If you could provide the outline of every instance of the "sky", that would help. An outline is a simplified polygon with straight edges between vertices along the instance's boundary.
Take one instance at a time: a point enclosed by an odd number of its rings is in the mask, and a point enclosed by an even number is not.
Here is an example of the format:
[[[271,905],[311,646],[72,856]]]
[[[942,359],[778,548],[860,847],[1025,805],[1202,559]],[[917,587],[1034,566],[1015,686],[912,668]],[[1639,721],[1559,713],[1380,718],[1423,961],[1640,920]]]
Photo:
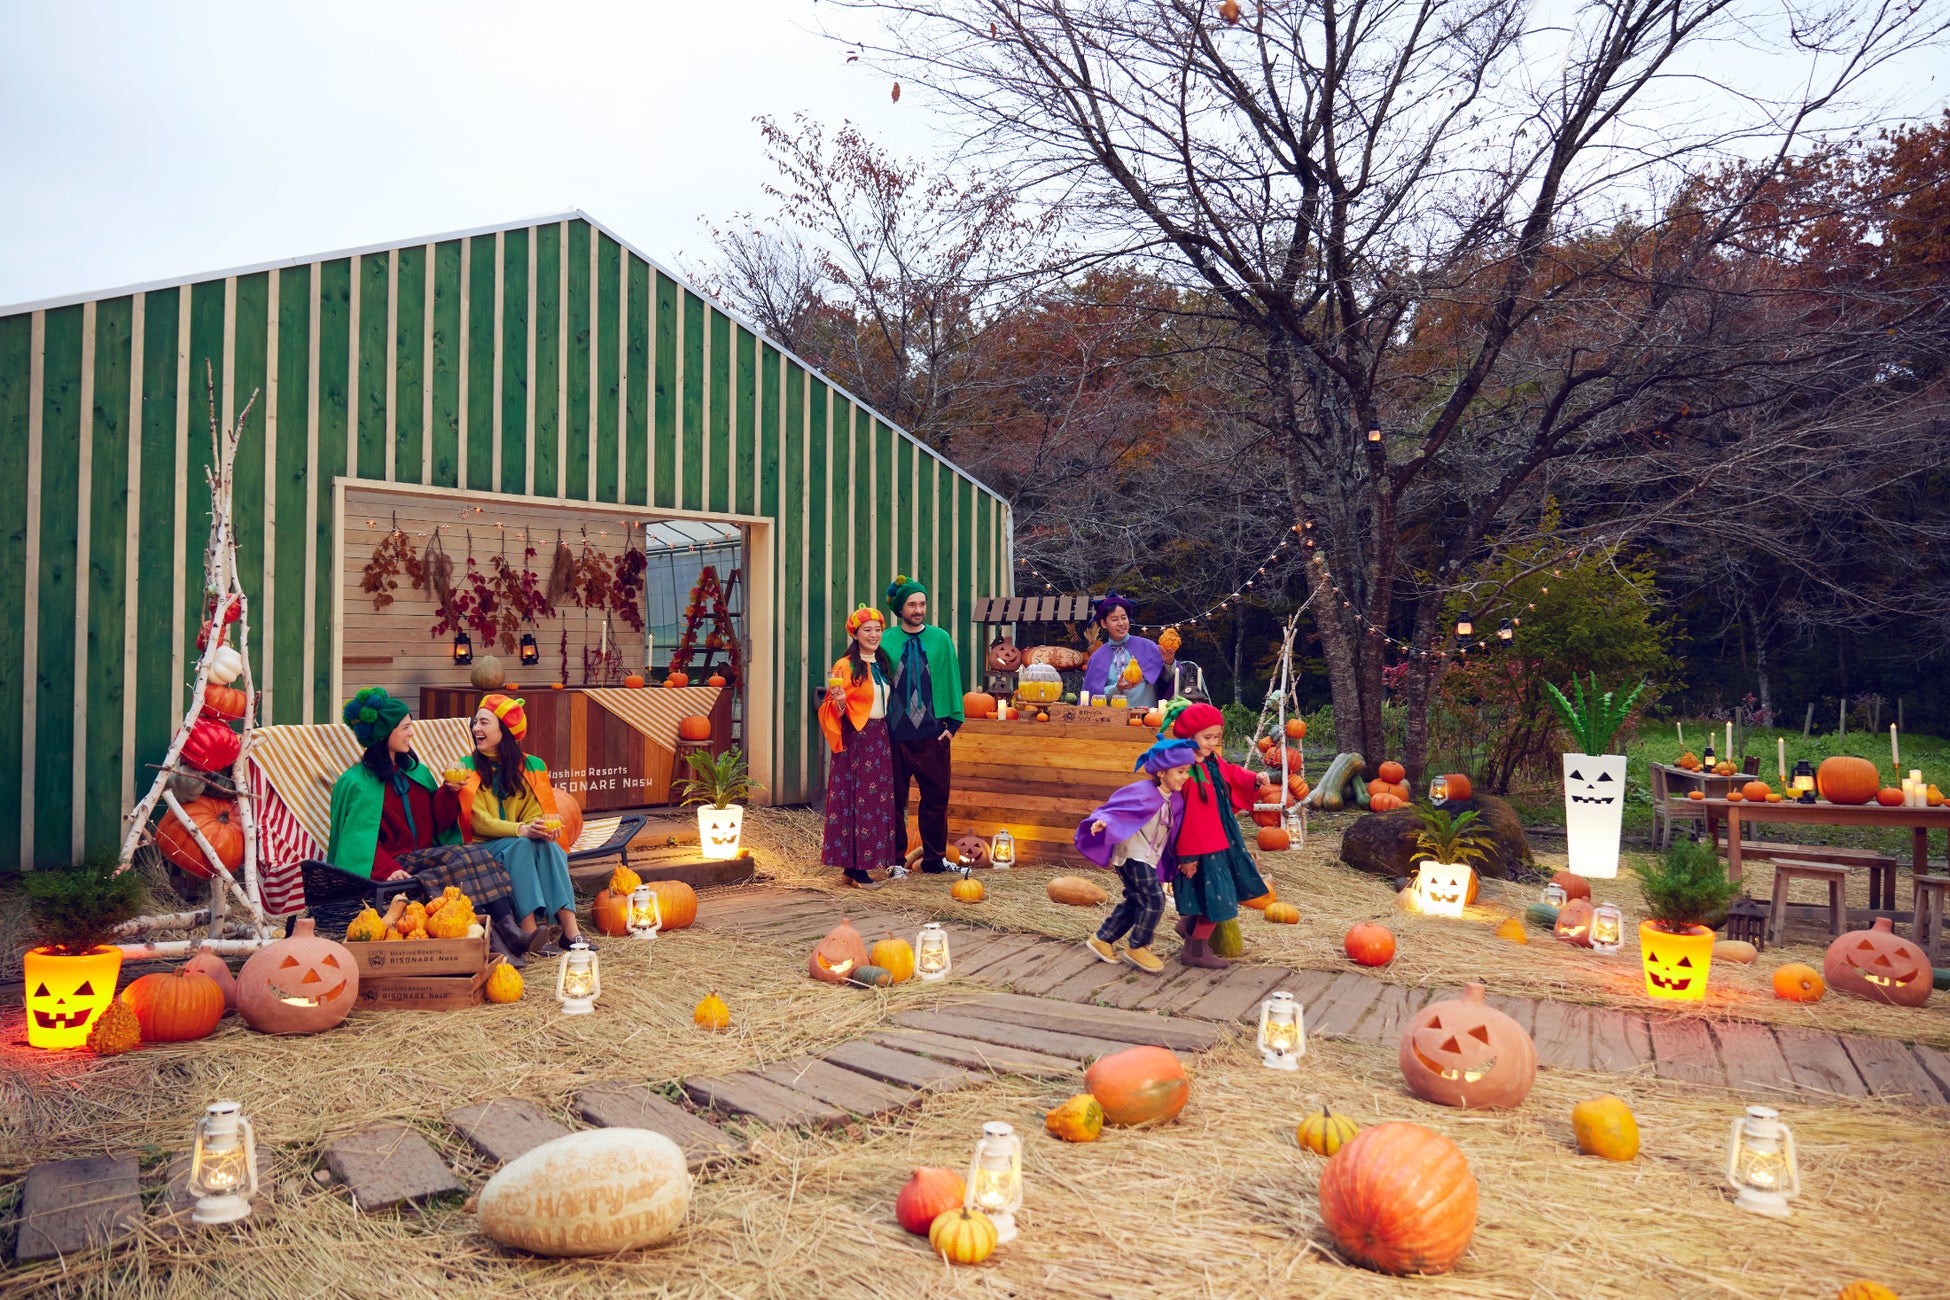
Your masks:
[[[851,31],[861,19],[814,0],[676,0],[431,3],[420,0],[96,5],[0,0],[0,306],[583,209],[668,266],[708,260],[705,222],[771,207],[761,188],[771,175],[753,118],[802,111],[830,125],[849,118],[898,155],[933,155],[945,143],[924,92],[909,86],[896,104],[886,74],[846,60],[846,48],[820,34],[823,23]],[[1941,48],[1902,60],[1876,77],[1901,115],[1937,112],[1950,79],[1934,76]]]
[[[849,118],[901,154],[929,152],[933,138],[910,93],[895,104],[887,76],[845,61],[846,49],[818,34],[822,20],[852,21],[813,0],[646,0],[622,4],[332,0],[330,4],[77,4],[0,0],[0,305],[583,209],[667,265],[681,253],[699,261],[710,242],[700,219],[770,208],[761,188],[770,175],[753,118],[803,111],[831,124]]]

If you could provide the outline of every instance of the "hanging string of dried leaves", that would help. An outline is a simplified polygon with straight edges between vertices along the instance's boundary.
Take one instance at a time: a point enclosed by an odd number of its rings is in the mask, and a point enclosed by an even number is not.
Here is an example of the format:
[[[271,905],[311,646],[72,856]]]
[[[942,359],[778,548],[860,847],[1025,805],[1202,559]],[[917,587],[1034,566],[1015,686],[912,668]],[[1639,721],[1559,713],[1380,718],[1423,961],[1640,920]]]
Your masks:
[[[647,556],[643,548],[632,541],[635,533],[635,525],[631,525],[626,535],[625,550],[616,563],[609,601],[609,609],[620,621],[640,633],[644,627],[640,604],[647,571]]]
[[[375,547],[362,573],[361,590],[372,596],[374,611],[383,611],[395,601],[392,592],[398,589],[403,574],[414,588],[422,587],[424,575],[420,559],[406,534],[398,528],[395,516],[392,528]]]
[[[445,552],[441,537],[441,528],[436,526],[427,544],[421,562],[421,567],[424,584],[431,592],[441,616],[442,627],[458,627],[460,620],[454,608],[453,574],[454,568],[452,558]]]
[[[561,531],[558,527],[557,540],[546,590],[546,600],[551,607],[560,607],[573,597],[577,583],[577,567],[575,555],[563,540]]]
[[[493,586],[482,572],[473,552],[471,529],[466,532],[465,580],[467,588],[456,601],[472,629],[481,635],[485,643],[492,644],[497,636],[499,616],[497,596]]]

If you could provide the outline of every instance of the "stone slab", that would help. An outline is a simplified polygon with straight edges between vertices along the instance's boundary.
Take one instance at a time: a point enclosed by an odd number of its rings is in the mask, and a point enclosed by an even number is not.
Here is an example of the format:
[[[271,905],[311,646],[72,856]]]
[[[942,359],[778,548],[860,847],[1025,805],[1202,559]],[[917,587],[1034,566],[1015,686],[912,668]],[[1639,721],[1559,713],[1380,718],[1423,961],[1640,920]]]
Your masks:
[[[832,1127],[846,1123],[849,1117],[845,1112],[807,1095],[755,1075],[740,1073],[722,1076],[700,1076],[687,1078],[681,1083],[687,1095],[700,1104],[731,1114],[745,1116],[774,1127]]]
[[[448,1111],[447,1118],[468,1142],[489,1159],[504,1164],[553,1139],[568,1135],[569,1129],[545,1113],[534,1102],[516,1098],[499,1098]]]
[[[667,1136],[684,1151],[688,1165],[693,1171],[712,1161],[742,1156],[747,1149],[744,1143],[644,1086],[617,1083],[593,1086],[577,1095],[574,1104],[578,1116],[599,1127],[646,1129]]]
[[[931,1031],[884,1031],[871,1036],[871,1042],[899,1051],[922,1054],[932,1059],[960,1066],[974,1072],[1013,1075],[1046,1079],[1078,1080],[1081,1074],[1079,1064],[1073,1059]]]
[[[889,1085],[813,1057],[801,1057],[772,1065],[759,1072],[761,1077],[855,1115],[871,1117],[902,1109],[918,1101],[921,1095],[917,1090]]]
[[[327,1166],[335,1177],[350,1193],[356,1208],[369,1212],[420,1202],[442,1194],[462,1191],[462,1187],[423,1136],[407,1126],[382,1126],[335,1139],[324,1147]]]
[[[21,1194],[15,1259],[26,1264],[81,1253],[118,1240],[136,1229],[144,1219],[139,1193],[137,1158],[131,1153],[47,1162],[29,1167]]]
[[[872,1079],[909,1089],[942,1092],[955,1090],[975,1082],[975,1076],[960,1067],[866,1041],[854,1040],[827,1051],[823,1059],[834,1065]]]

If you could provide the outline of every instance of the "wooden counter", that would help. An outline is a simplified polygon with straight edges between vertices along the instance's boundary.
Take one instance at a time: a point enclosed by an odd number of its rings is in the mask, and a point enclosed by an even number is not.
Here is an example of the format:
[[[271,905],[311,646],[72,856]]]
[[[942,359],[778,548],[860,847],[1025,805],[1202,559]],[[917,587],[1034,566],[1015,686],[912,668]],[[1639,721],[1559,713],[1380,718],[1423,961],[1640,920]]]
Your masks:
[[[971,832],[986,838],[1006,827],[1015,839],[1019,864],[1086,865],[1073,846],[1077,824],[1113,791],[1138,779],[1134,763],[1157,740],[1154,728],[1130,726],[1120,718],[1117,723],[1079,722],[968,721],[953,742],[951,799],[948,811],[949,842]],[[910,814],[919,790],[910,796]]]

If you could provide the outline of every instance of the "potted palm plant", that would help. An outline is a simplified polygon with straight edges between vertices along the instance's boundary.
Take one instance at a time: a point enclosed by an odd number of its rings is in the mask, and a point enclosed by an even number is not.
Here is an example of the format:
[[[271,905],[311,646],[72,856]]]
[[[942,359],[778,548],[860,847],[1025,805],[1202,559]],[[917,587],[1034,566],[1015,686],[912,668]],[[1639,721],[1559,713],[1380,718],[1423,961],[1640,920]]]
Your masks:
[[[1660,1000],[1701,1000],[1705,996],[1715,934],[1707,923],[1724,912],[1738,891],[1713,844],[1681,840],[1673,843],[1663,855],[1633,866],[1649,915],[1639,928],[1646,994]]]
[[[1569,698],[1553,684],[1546,683],[1552,703],[1579,750],[1563,754],[1568,863],[1569,871],[1588,878],[1616,878],[1627,772],[1627,757],[1612,752],[1616,735],[1645,686],[1644,680],[1621,698],[1616,691],[1600,691],[1595,672],[1590,675],[1590,694],[1573,675],[1573,698]]]
[[[56,1051],[84,1045],[97,1017],[114,999],[123,952],[109,942],[117,927],[139,914],[145,892],[140,874],[111,860],[26,873],[24,882],[30,930],[36,941],[23,958],[29,1046]]]
[[[764,787],[750,780],[745,757],[738,749],[728,749],[720,753],[694,752],[685,757],[694,775],[679,783],[683,806],[697,805],[701,851],[706,858],[729,859],[738,856],[742,831],[743,802],[749,799],[752,789]]]
[[[1474,877],[1473,862],[1486,859],[1490,838],[1475,825],[1480,815],[1474,809],[1452,819],[1448,810],[1419,805],[1413,809],[1422,826],[1415,839],[1417,851],[1411,858],[1419,861],[1412,897],[1421,913],[1459,918],[1473,891]]]

